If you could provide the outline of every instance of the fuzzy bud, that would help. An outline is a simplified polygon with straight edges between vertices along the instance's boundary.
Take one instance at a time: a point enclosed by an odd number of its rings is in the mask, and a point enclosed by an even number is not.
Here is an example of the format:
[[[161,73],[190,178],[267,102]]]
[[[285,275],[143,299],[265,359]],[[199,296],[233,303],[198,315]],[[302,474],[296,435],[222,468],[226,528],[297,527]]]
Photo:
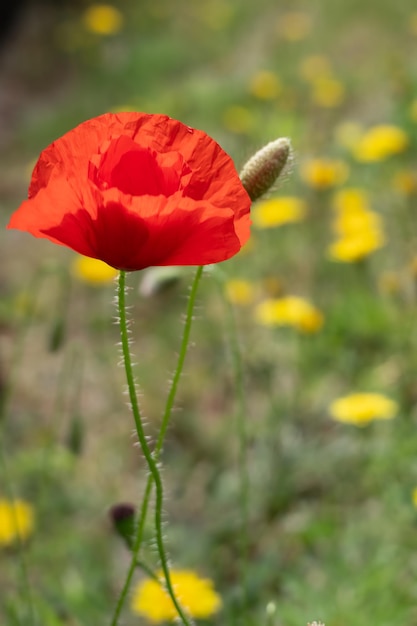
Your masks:
[[[281,174],[291,155],[291,144],[289,138],[280,138],[267,144],[250,158],[243,167],[240,174],[241,181],[252,201],[257,200],[271,188]]]

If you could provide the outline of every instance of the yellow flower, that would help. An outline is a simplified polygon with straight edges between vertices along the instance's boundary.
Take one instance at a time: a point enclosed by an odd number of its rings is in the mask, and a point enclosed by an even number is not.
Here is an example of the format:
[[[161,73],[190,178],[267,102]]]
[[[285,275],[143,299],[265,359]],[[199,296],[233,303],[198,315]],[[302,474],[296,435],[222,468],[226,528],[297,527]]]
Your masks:
[[[319,310],[306,300],[300,297],[294,296],[286,296],[288,297],[266,299],[257,306],[255,310],[255,318],[261,324],[267,326],[291,326],[304,333],[314,333],[321,329],[324,321],[323,315]]]
[[[96,285],[112,282],[114,278],[118,275],[118,271],[102,261],[88,257],[82,256],[74,257],[71,268],[72,274],[78,279],[84,282]]]
[[[335,159],[321,159],[317,158],[306,162],[301,168],[300,174],[305,183],[314,188],[319,189],[326,189],[344,183],[349,174],[349,168],[343,161]]]
[[[172,570],[171,575],[171,580],[180,604],[189,615],[194,618],[207,618],[218,612],[222,604],[221,598],[214,589],[212,580],[198,577],[194,571],[188,570]],[[178,617],[172,601],[162,585],[155,580],[149,579],[138,584],[133,593],[131,605],[132,611],[146,617],[153,622],[173,621]],[[158,577],[162,578],[162,572],[157,572]]]
[[[384,420],[394,418],[398,411],[398,407],[397,403],[381,394],[375,393],[354,393],[337,399],[331,403],[329,410],[332,417],[338,422],[353,424],[359,426],[364,426],[374,420]]]
[[[357,187],[348,187],[346,188],[336,191],[333,197],[333,206],[338,213],[346,213],[362,211],[369,211],[369,194],[364,190]]]
[[[334,260],[347,263],[359,261],[363,259],[380,248],[385,244],[385,239],[383,233],[377,229],[369,229],[352,235],[348,235],[337,240],[330,245],[327,250],[328,256]]]
[[[247,280],[239,279],[234,279],[226,282],[225,287],[225,295],[228,301],[234,304],[244,306],[251,304],[254,300],[255,296],[255,289],[253,283]]]
[[[252,210],[252,218],[254,226],[261,228],[271,228],[285,224],[299,222],[303,220],[306,214],[306,204],[302,199],[291,196],[284,196],[278,198],[268,199],[254,206]]]
[[[328,254],[332,260],[346,262],[353,262],[361,260],[385,244],[385,238],[382,220],[380,216],[369,208],[368,194],[360,188],[345,188],[334,194],[333,206],[336,213],[332,228],[339,238],[328,247]]]
[[[312,101],[317,105],[326,108],[331,108],[336,107],[341,104],[345,96],[345,87],[340,81],[330,76],[317,77],[312,83]]]
[[[277,29],[279,34],[285,39],[289,41],[299,41],[307,37],[311,30],[312,24],[311,16],[307,13],[302,11],[289,11],[281,16],[279,20]]]
[[[21,540],[25,540],[29,537],[33,530],[34,522],[34,515],[32,507],[28,503],[18,499],[14,501],[9,501],[4,499],[0,499],[0,546],[8,546],[18,541],[19,535]]]
[[[417,508],[417,487],[415,487],[412,492],[412,502],[415,508]]]
[[[261,100],[271,100],[276,98],[281,91],[281,82],[278,77],[273,71],[263,70],[253,76],[249,84],[249,90],[252,95]]]
[[[86,29],[94,34],[103,35],[112,35],[118,33],[121,29],[123,25],[123,17],[120,11],[114,7],[108,4],[101,4],[97,3],[89,6],[84,12],[82,16],[82,20]]]
[[[358,161],[363,162],[371,162],[384,160],[391,156],[402,152],[408,147],[409,139],[404,130],[396,126],[395,125],[379,125],[369,128],[358,140],[356,144],[353,148],[353,154]]]
[[[228,131],[239,134],[248,132],[252,129],[255,120],[252,112],[248,108],[238,105],[232,105],[225,110],[223,114],[223,123]]]
[[[344,238],[362,237],[364,235],[368,236],[372,232],[379,232],[382,241],[383,238],[382,233],[382,224],[380,216],[376,213],[370,210],[354,210],[356,211],[342,212],[337,215],[333,223],[333,229],[338,235]]]

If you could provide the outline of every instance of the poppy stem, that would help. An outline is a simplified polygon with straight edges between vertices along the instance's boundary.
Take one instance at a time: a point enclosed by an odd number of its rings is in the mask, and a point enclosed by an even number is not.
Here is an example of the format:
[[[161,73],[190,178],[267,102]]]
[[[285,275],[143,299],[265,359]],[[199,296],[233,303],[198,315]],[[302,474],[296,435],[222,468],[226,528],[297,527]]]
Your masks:
[[[126,275],[125,271],[120,271],[118,287],[118,307],[122,352],[130,401],[139,442],[147,463],[150,475],[147,484],[137,536],[134,548],[138,550],[133,555],[133,563],[137,564],[137,555],[140,545],[138,538],[142,539],[142,535],[152,484],[155,483],[156,496],[154,521],[157,547],[166,589],[184,626],[191,626],[191,622],[185,614],[176,597],[171,581],[168,561],[163,538],[162,508],[163,502],[163,486],[160,471],[158,467],[158,456],[162,445],[163,437],[159,436],[157,445],[154,451],[150,450],[144,430],[137,396],[129,345],[128,326],[125,301],[125,293]],[[118,600],[111,626],[116,626],[121,609],[129,587],[126,583]],[[169,417],[174,399],[176,389],[174,389],[171,407],[168,412],[167,421]],[[142,511],[146,502],[145,513]],[[167,425],[165,423],[164,436]],[[180,372],[177,379],[177,384],[179,379]],[[182,361],[183,363],[185,352]]]

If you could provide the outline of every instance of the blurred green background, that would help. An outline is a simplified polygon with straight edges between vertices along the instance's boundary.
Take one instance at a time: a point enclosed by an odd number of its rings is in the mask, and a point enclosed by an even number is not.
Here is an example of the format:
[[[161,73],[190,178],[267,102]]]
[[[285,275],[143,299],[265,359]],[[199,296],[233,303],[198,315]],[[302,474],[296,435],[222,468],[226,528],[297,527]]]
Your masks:
[[[75,255],[71,251],[5,228],[11,214],[26,196],[31,169],[42,148],[78,123],[107,111],[130,110],[164,113],[209,133],[234,159],[237,169],[263,144],[282,135],[292,138],[293,161],[271,198],[297,198],[303,208],[303,219],[271,228],[255,221],[251,243],[235,258],[223,264],[224,287],[207,271],[199,296],[191,348],[163,455],[169,552],[176,567],[187,567],[213,579],[225,606],[212,623],[296,626],[321,618],[328,626],[414,626],[417,622],[417,292],[417,204],[417,11],[412,0],[399,2],[230,0],[120,0],[106,13],[93,13],[98,6],[85,2],[28,2],[0,47],[0,382],[3,454],[0,499],[13,492],[33,506],[36,524],[22,550],[36,606],[43,626],[108,624],[129,556],[111,529],[107,511],[115,502],[138,502],[147,473],[134,440],[119,359],[113,283],[93,284],[74,270]],[[149,435],[156,434],[177,352],[192,269],[184,269],[174,280],[146,290],[152,272],[129,275],[137,373]],[[336,195],[348,187],[361,190],[385,233],[376,250],[342,261],[331,257]],[[228,311],[232,303],[244,362],[249,493],[249,562],[245,575],[241,561],[242,522],[239,430]],[[332,420],[329,407],[336,398],[358,391],[383,393],[398,403],[396,418],[360,427]],[[0,548],[0,623],[6,625],[29,624],[18,548],[13,545]],[[296,294],[315,304],[323,316],[322,327],[302,333],[299,327],[264,326],[255,313],[264,299]],[[374,158],[362,158],[357,148],[367,129],[381,125],[398,130],[403,141],[374,146]],[[122,623],[131,625],[144,622],[127,607]],[[148,560],[157,562],[151,541]]]

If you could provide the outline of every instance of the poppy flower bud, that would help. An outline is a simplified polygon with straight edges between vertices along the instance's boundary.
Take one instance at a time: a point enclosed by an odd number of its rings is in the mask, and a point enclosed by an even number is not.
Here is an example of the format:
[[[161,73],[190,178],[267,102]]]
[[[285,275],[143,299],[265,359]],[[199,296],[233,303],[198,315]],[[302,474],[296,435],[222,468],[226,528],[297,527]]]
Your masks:
[[[269,190],[281,174],[291,155],[291,146],[289,138],[280,138],[267,144],[250,158],[243,167],[240,174],[240,178],[244,187],[252,201],[257,200]]]
[[[109,514],[114,528],[116,532],[126,543],[129,548],[132,548],[135,525],[135,507],[129,503],[120,503],[111,507]]]

